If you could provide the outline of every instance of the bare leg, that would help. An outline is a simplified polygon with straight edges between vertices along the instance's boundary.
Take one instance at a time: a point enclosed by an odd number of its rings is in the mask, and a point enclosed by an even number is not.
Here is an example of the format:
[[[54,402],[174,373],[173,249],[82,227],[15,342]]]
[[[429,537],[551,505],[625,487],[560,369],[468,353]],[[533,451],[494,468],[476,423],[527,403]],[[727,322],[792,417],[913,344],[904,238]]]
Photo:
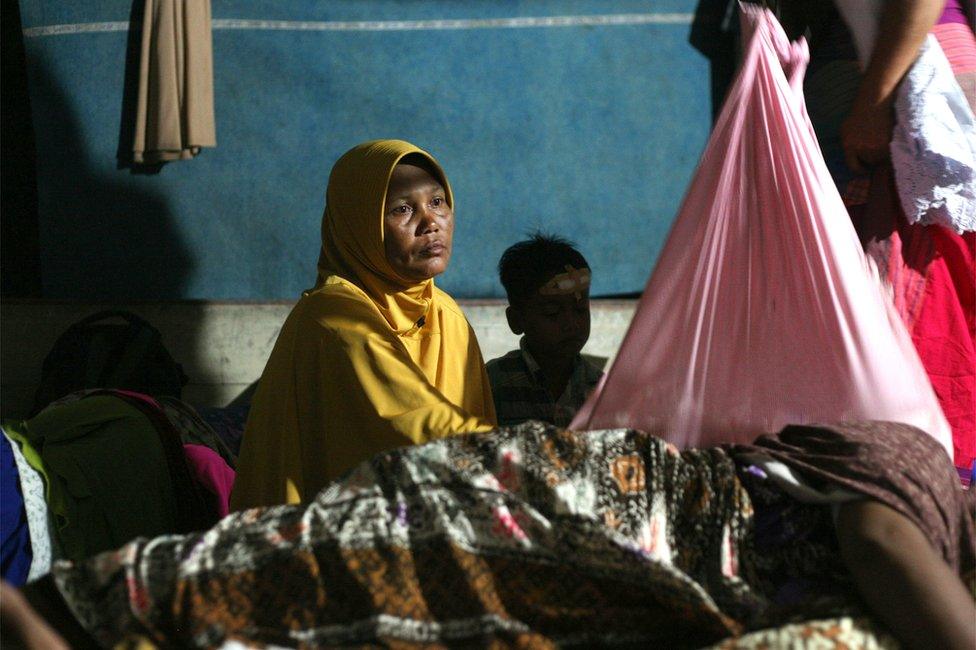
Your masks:
[[[879,620],[885,623],[907,648],[937,648],[971,650],[976,646],[976,605],[960,579],[931,546],[919,529],[908,519],[889,507],[874,501],[865,500],[842,504],[837,521],[837,533],[842,556],[853,577],[860,593]]]

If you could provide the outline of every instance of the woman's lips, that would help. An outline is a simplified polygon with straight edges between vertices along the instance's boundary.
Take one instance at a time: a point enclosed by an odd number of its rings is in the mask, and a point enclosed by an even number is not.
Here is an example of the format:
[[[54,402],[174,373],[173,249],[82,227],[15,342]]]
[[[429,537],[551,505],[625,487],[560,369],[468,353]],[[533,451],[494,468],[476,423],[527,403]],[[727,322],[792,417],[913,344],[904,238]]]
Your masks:
[[[436,241],[427,245],[421,250],[421,254],[427,256],[438,256],[442,254],[446,251],[446,246],[442,242]]]

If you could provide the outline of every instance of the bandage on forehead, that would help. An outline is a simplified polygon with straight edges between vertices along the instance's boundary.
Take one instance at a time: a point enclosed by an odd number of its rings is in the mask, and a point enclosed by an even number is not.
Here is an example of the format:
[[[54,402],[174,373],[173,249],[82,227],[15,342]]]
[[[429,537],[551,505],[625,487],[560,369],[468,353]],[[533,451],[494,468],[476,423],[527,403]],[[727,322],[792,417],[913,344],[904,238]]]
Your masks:
[[[565,272],[556,275],[539,288],[539,295],[563,295],[574,294],[578,300],[582,297],[583,292],[587,290],[590,284],[591,274],[588,268],[577,269],[569,264],[565,265]]]

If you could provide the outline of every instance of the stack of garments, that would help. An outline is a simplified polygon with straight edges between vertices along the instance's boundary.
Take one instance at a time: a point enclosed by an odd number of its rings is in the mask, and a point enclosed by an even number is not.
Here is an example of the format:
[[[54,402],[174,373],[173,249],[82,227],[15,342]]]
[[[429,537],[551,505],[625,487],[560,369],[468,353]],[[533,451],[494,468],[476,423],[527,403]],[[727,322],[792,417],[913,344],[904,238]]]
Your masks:
[[[146,395],[118,390],[95,390],[72,394],[52,404],[30,420],[3,422],[3,578],[18,585],[46,573],[55,558],[78,560],[117,547],[133,538],[206,529],[225,514],[234,477],[233,456],[189,406],[171,398],[162,403]]]

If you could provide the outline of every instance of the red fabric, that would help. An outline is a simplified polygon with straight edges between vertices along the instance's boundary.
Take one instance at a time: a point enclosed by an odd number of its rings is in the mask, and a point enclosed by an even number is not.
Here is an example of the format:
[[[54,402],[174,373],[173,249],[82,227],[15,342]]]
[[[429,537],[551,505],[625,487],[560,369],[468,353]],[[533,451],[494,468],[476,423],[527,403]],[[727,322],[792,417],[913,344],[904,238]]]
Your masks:
[[[897,311],[904,321],[952,430],[955,463],[958,468],[971,468],[976,457],[976,262],[976,233],[970,232],[960,235],[938,225],[926,226],[908,224],[897,201],[890,168],[882,168],[874,174],[867,204],[850,207],[851,215],[866,250],[890,285]]]
[[[976,458],[976,331],[974,327],[974,304],[976,297],[974,282],[976,250],[976,233],[970,232],[960,235],[940,226],[915,227],[907,225],[899,229],[910,230],[909,237],[926,240],[931,252],[931,260],[926,268],[924,293],[910,330],[910,334],[953,432],[954,461],[958,467],[970,468]],[[913,262],[911,249],[903,262],[909,265]]]
[[[908,225],[898,202],[890,167],[877,170],[871,179],[867,204],[848,207],[867,254],[877,262],[882,274],[890,283],[896,308],[904,321],[952,430],[955,466],[971,471],[976,460],[976,263],[976,232],[960,235],[940,226]],[[976,60],[976,40],[970,27],[958,19],[958,3],[949,2],[940,23],[933,30],[956,75],[970,73]],[[972,106],[974,99],[970,89],[968,97]]]

